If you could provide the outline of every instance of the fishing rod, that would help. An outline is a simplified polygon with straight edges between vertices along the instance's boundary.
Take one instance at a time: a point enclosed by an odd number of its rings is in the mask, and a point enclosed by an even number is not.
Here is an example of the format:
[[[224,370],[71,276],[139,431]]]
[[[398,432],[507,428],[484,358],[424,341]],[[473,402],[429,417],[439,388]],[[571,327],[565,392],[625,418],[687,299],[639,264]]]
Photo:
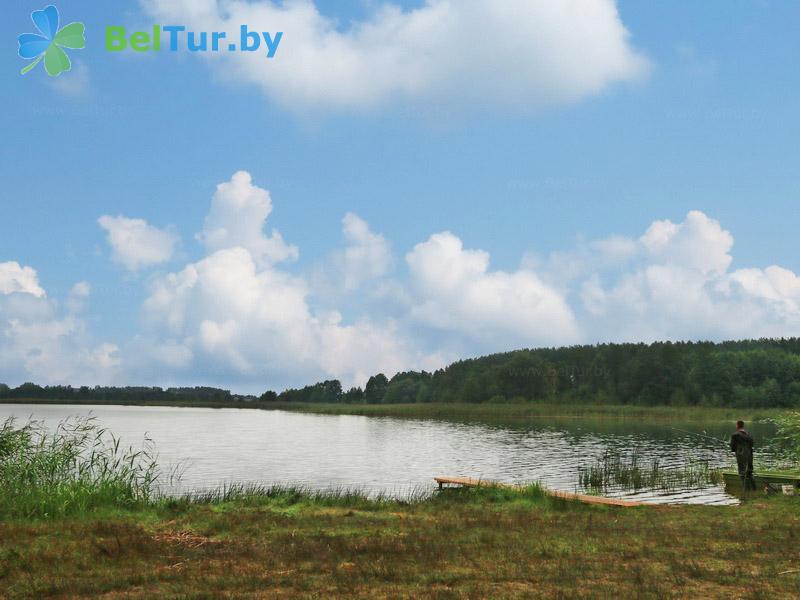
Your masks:
[[[695,432],[680,429],[673,427],[669,428],[675,431],[683,433],[716,441],[717,442],[723,444],[727,447],[729,443],[723,439],[708,435],[704,433],[703,434]]]

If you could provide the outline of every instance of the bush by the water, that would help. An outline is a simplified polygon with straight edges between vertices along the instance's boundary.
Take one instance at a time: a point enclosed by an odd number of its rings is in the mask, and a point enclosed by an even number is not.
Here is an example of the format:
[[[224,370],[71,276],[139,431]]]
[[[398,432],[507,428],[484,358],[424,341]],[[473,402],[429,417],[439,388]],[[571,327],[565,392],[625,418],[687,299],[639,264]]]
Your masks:
[[[148,439],[141,450],[121,448],[119,440],[90,417],[63,421],[51,430],[39,422],[30,422],[18,427],[14,419],[8,419],[0,427],[0,517],[40,517],[82,513],[104,506],[125,507],[147,502],[154,496],[159,475],[152,445]]]

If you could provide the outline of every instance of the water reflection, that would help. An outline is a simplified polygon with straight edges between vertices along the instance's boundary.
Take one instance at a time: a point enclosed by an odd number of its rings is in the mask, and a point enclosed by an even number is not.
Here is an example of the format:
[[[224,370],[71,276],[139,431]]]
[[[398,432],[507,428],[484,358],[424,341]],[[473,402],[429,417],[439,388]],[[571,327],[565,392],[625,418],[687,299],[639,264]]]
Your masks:
[[[13,415],[23,420],[32,417],[52,424],[71,416],[91,414],[129,445],[139,446],[146,434],[154,440],[165,472],[182,463],[184,473],[177,491],[211,489],[230,482],[254,482],[270,484],[298,484],[317,489],[343,487],[401,495],[432,488],[434,475],[458,475],[515,483],[539,481],[551,488],[569,491],[578,490],[578,467],[588,465],[607,451],[636,452],[646,465],[655,457],[665,467],[684,465],[688,459],[708,461],[712,467],[731,465],[732,456],[724,442],[729,432],[723,423],[704,433],[720,441],[674,430],[668,425],[593,419],[557,419],[485,424],[351,416],[310,415],[278,411],[153,407],[0,405],[0,420]],[[654,502],[731,503],[736,501],[719,486],[710,485],[702,489],[667,491],[611,492],[616,495]],[[754,427],[753,432],[759,441],[771,435],[769,427]],[[688,424],[672,424],[678,428],[700,433],[702,428]]]

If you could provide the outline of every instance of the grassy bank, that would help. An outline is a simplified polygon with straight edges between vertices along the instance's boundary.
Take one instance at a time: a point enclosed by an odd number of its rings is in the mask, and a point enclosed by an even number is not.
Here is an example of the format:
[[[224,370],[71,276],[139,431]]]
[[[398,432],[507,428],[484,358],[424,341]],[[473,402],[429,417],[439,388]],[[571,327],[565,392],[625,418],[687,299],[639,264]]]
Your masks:
[[[183,400],[164,402],[108,402],[101,405],[115,406],[152,406],[198,408],[224,408],[278,410],[333,415],[382,416],[400,418],[433,419],[469,421],[496,421],[553,418],[586,418],[665,422],[729,422],[741,419],[750,422],[772,419],[786,411],[784,409],[734,408],[695,406],[645,406],[558,402],[484,403],[480,404],[454,403],[374,404],[330,404],[263,402],[225,402]],[[4,401],[3,404],[87,405],[98,405],[97,402],[76,402],[70,401],[17,399]]]
[[[278,598],[358,597],[367,598],[511,598],[515,597],[590,598],[737,598],[798,597],[800,580],[794,547],[800,534],[799,501],[793,498],[762,499],[731,508],[702,507],[619,509],[580,505],[544,497],[534,489],[525,494],[489,489],[450,491],[417,503],[373,502],[354,495],[329,498],[285,490],[206,501],[161,502],[126,510],[109,508],[67,518],[0,521],[0,596],[7,598],[152,598],[156,597],[207,598],[227,597]]]
[[[773,418],[782,412],[778,409],[741,409],[689,406],[656,406],[652,407],[624,405],[549,403],[465,404],[401,404],[397,405],[274,403],[269,408],[291,411],[337,415],[344,414],[368,416],[384,416],[402,418],[423,418],[463,420],[514,420],[556,418],[588,418],[651,421],[683,421],[729,422],[741,419],[750,422]]]

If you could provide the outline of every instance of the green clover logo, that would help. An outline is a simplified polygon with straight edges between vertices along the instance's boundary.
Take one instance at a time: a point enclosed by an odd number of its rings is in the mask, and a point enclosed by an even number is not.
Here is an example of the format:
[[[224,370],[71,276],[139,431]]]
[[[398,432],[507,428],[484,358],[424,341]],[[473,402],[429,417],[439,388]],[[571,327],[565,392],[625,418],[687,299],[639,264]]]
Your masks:
[[[71,61],[62,48],[75,49],[85,49],[85,27],[83,23],[77,22],[71,23],[59,30],[59,12],[55,6],[51,5],[41,10],[33,11],[31,17],[34,24],[41,34],[24,33],[18,37],[19,48],[18,53],[23,59],[36,59],[21,70],[21,76],[32,70],[43,58],[46,72],[51,76],[56,76],[71,69]]]

